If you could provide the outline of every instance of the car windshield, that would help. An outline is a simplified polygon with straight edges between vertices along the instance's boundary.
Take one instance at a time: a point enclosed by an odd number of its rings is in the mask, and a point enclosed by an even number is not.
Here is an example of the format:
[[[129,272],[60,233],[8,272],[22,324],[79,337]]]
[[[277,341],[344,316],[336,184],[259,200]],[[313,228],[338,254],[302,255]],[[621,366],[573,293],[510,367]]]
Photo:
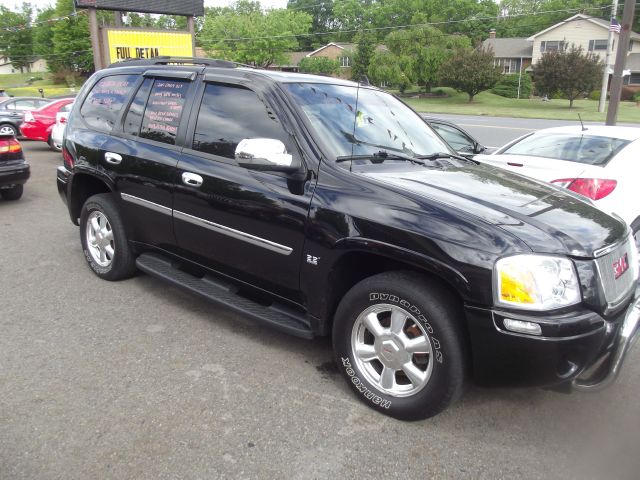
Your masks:
[[[398,153],[414,157],[442,152],[453,153],[450,149],[417,114],[391,95],[377,90],[352,86],[306,83],[292,83],[286,85],[287,90],[291,93],[317,133],[332,152],[335,158],[354,155],[372,155],[384,151],[390,154]]]
[[[500,153],[504,154],[521,155],[556,159],[592,165],[604,165],[623,148],[627,145],[630,141],[616,138],[587,135],[571,135],[559,134],[534,134],[523,139]]]

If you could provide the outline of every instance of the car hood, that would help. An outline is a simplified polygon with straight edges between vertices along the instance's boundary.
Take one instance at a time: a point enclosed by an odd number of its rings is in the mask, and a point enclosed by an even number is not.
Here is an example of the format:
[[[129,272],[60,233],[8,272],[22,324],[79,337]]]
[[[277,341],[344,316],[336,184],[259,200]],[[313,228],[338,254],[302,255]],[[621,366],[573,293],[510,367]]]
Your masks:
[[[492,166],[480,164],[451,168],[407,168],[400,170],[368,170],[360,172],[370,178],[396,187],[403,192],[410,192],[455,211],[462,217],[471,215],[514,235],[524,242],[535,252],[542,253],[565,254],[580,257],[593,257],[596,250],[619,241],[626,233],[626,227],[624,223],[594,207],[589,200],[560,188]]]

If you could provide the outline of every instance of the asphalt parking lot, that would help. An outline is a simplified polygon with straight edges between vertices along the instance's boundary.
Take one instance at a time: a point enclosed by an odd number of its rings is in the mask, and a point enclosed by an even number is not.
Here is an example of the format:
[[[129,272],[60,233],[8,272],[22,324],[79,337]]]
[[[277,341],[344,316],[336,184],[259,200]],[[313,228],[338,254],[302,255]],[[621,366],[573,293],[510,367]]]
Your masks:
[[[617,384],[601,393],[565,395],[536,389],[485,389],[471,387],[462,401],[434,419],[407,424],[380,415],[358,402],[334,369],[328,340],[305,341],[268,330],[145,275],[117,283],[101,281],[87,268],[81,252],[78,230],[71,222],[55,188],[55,170],[62,158],[43,143],[22,142],[33,173],[20,202],[0,202],[0,479],[160,479],[267,478],[583,478],[636,479],[640,474],[640,345],[633,351]]]

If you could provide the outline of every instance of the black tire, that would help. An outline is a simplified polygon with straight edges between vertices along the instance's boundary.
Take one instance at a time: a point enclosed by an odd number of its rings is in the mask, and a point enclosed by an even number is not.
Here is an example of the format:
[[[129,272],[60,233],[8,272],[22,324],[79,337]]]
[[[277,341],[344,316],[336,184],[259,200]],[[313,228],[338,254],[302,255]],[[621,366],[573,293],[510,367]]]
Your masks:
[[[99,194],[91,197],[83,205],[80,216],[80,234],[84,256],[93,272],[102,279],[113,281],[125,279],[134,275],[136,271],[135,258],[129,245],[121,218],[111,194]],[[100,248],[97,243],[93,246],[89,245],[88,232],[88,223],[94,216],[103,222],[104,230],[111,232],[110,238],[96,239],[96,243],[104,241],[104,248]],[[100,263],[99,250],[108,251],[110,247],[111,256],[105,255],[104,265]]]
[[[17,200],[21,198],[23,194],[23,185],[19,184],[7,189],[0,190],[0,194],[3,198],[5,200],[9,201],[13,201]]]
[[[9,123],[2,123],[4,124],[0,124],[0,129],[6,129],[9,134],[15,136],[13,137],[17,137],[19,134],[17,127]],[[9,131],[10,130],[14,133],[10,133]]]
[[[54,143],[52,138],[50,135],[48,142],[47,142],[51,149],[58,152],[62,151],[62,148]]]
[[[336,312],[333,329],[333,345],[338,366],[351,388],[364,403],[382,413],[401,420],[417,420],[434,416],[445,409],[462,395],[466,380],[468,356],[466,337],[462,328],[463,314],[461,306],[451,293],[433,281],[412,272],[388,272],[368,278],[355,285],[342,299]],[[374,360],[362,362],[355,357],[352,335],[357,338],[356,332],[363,332],[363,322],[357,319],[369,309],[381,309],[392,308],[402,316],[405,311],[408,315],[402,324],[402,338],[408,339],[412,332],[418,332],[417,324],[422,326],[420,340],[429,339],[430,354],[422,353],[422,362],[428,358],[424,371],[427,380],[419,390],[394,395],[382,390],[382,369],[396,370],[384,364],[388,361],[379,356]],[[386,356],[401,343],[393,344],[390,349],[388,340],[380,340],[391,334],[391,321],[389,316],[389,327],[383,327],[385,312],[373,313],[384,329],[384,335],[374,336],[365,326],[363,335],[369,335],[374,342],[372,348],[377,345],[386,351],[376,350]],[[415,383],[401,369],[392,374],[394,388],[416,389]],[[398,355],[409,355],[415,366],[418,354],[402,352]],[[378,371],[379,385],[372,378]],[[404,362],[403,357],[397,357],[394,361]],[[395,336],[396,341],[401,342],[400,337]],[[433,365],[429,371],[429,361]]]

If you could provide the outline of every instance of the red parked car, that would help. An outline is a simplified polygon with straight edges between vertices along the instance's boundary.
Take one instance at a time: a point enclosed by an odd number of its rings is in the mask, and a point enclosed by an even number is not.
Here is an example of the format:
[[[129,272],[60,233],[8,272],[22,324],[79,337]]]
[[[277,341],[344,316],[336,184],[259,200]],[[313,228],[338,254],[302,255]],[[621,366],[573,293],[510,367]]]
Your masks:
[[[59,112],[69,111],[75,98],[65,98],[63,99],[55,100],[35,110],[25,112],[23,123],[20,126],[21,135],[32,140],[46,141],[54,150],[59,150],[59,147],[51,141],[51,132],[56,120],[56,114]]]

